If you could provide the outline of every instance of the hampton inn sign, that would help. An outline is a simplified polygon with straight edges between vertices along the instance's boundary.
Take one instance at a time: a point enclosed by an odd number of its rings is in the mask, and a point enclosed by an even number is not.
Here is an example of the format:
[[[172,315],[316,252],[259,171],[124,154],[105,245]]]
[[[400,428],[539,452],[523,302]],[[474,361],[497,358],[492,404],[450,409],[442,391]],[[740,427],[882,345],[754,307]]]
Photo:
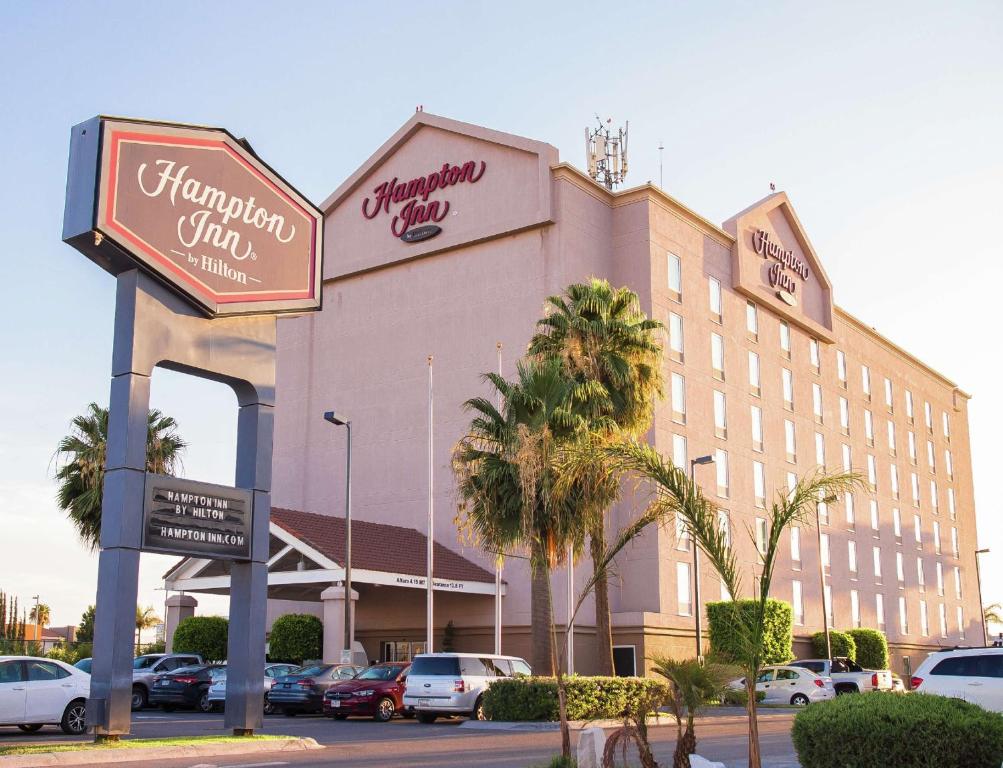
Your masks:
[[[778,243],[771,239],[769,233],[762,229],[755,229],[752,236],[752,242],[754,251],[765,259],[771,258],[775,260],[770,266],[768,272],[768,278],[770,285],[778,290],[778,295],[788,303],[793,305],[796,284],[790,272],[800,277],[803,282],[809,278],[809,270],[804,261],[794,256],[793,250],[785,249]]]

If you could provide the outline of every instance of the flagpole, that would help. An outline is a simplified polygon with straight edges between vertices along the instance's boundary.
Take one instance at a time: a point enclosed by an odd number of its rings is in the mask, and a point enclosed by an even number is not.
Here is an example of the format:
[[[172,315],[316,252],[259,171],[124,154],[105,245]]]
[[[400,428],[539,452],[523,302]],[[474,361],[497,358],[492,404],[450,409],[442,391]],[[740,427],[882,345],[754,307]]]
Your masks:
[[[433,562],[434,540],[434,476],[433,469],[434,465],[433,456],[434,449],[433,428],[433,356],[429,355],[427,359],[428,367],[428,510],[427,533],[427,579],[426,653],[433,653]]]
[[[496,555],[495,566],[495,613],[494,646],[495,655],[501,655],[502,639],[502,573],[503,561],[501,553]],[[499,340],[496,344],[498,369],[498,375],[502,377],[502,344]],[[501,392],[498,392],[498,407],[500,412],[503,406]]]

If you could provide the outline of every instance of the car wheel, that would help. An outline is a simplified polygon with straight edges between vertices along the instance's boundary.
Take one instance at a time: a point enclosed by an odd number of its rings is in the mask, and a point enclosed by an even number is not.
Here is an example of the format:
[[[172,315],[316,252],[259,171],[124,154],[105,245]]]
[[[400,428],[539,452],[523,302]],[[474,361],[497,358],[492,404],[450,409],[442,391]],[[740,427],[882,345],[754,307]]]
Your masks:
[[[266,695],[264,699],[263,710],[263,714],[268,715],[274,714],[276,712],[276,708],[268,699]]]
[[[429,724],[434,723],[437,717],[434,713],[426,712],[417,712],[417,718],[419,722],[425,724]]]
[[[63,732],[68,735],[80,735],[86,732],[87,728],[86,719],[86,704],[84,700],[77,700],[70,703],[66,708],[60,722],[60,726]]]
[[[479,696],[470,715],[470,719],[482,721],[487,719],[485,714],[482,697]]]
[[[26,733],[32,733],[36,732],[42,728],[42,724],[19,724],[17,727],[22,731]]]
[[[392,719],[396,709],[393,699],[388,697],[383,697],[376,702],[373,719],[379,722],[386,722]]]
[[[144,708],[148,705],[148,695],[146,689],[141,686],[134,686],[132,690],[131,707],[132,711],[138,711]]]
[[[198,709],[204,713],[209,713],[213,711],[215,707],[213,702],[209,700],[207,690],[200,695],[198,702]]]
[[[810,702],[809,698],[805,694],[801,693],[797,693],[792,697],[790,701],[791,705],[796,706],[807,706]]]

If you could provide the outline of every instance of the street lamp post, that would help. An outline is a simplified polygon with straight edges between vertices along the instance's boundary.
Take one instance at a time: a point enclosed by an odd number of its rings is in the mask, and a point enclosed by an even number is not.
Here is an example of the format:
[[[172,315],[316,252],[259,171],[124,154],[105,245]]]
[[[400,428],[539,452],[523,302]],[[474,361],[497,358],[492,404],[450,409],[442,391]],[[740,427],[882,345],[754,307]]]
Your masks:
[[[351,470],[352,448],[352,428],[351,421],[332,410],[324,413],[324,419],[336,426],[345,426],[347,430],[346,489],[345,516],[345,577],[344,581],[345,625],[345,648],[348,654],[347,662],[352,662],[354,632],[352,609],[352,586],[351,563],[352,544],[351,511]]]
[[[832,655],[830,629],[828,620],[829,612],[827,601],[826,602],[824,565],[822,557],[822,536],[818,502],[815,506],[817,540],[819,552],[819,574],[822,593],[823,623],[826,647],[826,658],[832,660]]]
[[[32,598],[35,602],[35,641],[41,645],[40,623],[39,610],[39,604],[40,596],[36,595]]]
[[[975,550],[975,560],[977,579],[978,598],[979,607],[983,629],[984,645],[988,647],[988,632],[985,617],[985,609],[983,603],[981,585],[980,564],[979,555],[986,554],[990,552],[989,548]]]
[[[702,663],[703,659],[702,648],[701,604],[700,597],[699,549],[692,531],[690,535],[693,552],[693,582],[696,652],[698,662]],[[690,461],[690,474],[691,484],[695,485],[695,469],[697,465],[713,464],[715,460],[713,455],[704,455]]]

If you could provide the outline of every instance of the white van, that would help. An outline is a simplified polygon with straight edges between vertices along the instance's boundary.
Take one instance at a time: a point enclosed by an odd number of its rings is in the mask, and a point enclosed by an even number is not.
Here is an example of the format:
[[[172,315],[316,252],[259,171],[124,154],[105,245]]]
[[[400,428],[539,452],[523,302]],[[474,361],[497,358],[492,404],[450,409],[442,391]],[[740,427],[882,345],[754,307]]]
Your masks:
[[[420,722],[431,723],[439,716],[468,716],[474,719],[484,720],[483,694],[494,679],[533,674],[530,667],[522,658],[469,653],[435,653],[415,655],[409,672],[403,702],[406,709],[415,711]]]
[[[914,691],[960,699],[976,704],[990,711],[1003,712],[1003,648],[985,647],[946,649],[930,653],[913,674],[910,685]]]

